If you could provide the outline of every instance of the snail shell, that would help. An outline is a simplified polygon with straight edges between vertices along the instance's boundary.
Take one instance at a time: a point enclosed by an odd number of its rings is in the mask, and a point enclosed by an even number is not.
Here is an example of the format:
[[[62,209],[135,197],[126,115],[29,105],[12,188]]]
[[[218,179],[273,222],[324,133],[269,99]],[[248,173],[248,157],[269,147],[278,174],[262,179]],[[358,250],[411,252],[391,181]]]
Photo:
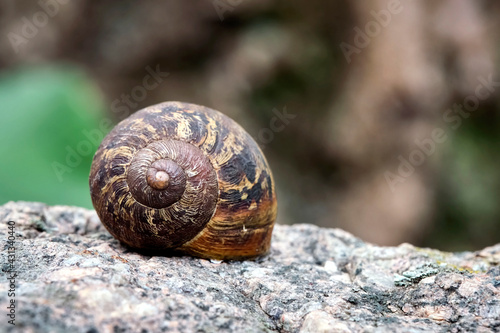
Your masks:
[[[258,146],[246,131],[231,119],[219,112],[202,106],[178,102],[166,102],[140,110],[118,124],[103,140],[94,157],[89,178],[92,202],[102,223],[114,237],[131,247],[152,250],[176,249],[195,256],[216,259],[239,259],[259,256],[268,252],[277,209],[273,178],[267,162]]]

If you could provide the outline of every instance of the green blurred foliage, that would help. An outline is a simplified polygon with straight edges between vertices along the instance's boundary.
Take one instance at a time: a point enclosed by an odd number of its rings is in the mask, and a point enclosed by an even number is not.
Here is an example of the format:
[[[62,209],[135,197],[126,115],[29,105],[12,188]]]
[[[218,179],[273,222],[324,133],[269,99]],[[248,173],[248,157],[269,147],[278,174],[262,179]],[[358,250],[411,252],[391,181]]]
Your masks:
[[[0,74],[0,133],[1,137],[0,152],[2,159],[0,170],[0,204],[14,200],[39,201],[49,204],[61,204],[91,207],[88,185],[88,176],[92,158],[99,142],[97,135],[91,140],[88,133],[102,132],[99,126],[104,114],[103,99],[95,85],[82,71],[71,65],[41,67],[25,67]]]
[[[498,166],[500,162],[500,156],[498,152],[500,148],[500,111],[496,104],[487,106],[482,113],[478,112],[464,121],[454,134],[450,143],[444,151],[443,163],[437,187],[437,215],[435,229],[424,246],[439,247],[452,251],[483,247],[486,244],[493,244],[497,242],[500,234],[500,206],[497,201],[500,196],[500,174]]]

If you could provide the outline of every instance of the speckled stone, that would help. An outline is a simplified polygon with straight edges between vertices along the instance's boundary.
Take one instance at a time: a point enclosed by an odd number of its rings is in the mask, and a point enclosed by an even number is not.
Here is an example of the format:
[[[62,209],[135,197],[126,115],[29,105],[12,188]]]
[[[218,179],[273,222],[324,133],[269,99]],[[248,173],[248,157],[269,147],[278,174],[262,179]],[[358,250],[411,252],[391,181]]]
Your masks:
[[[500,244],[477,252],[449,253],[419,248],[406,244],[396,247],[380,247],[365,243],[342,230],[320,228],[312,225],[276,226],[270,255],[255,261],[218,262],[183,256],[152,256],[131,251],[112,238],[101,225],[94,211],[74,207],[60,206],[51,207],[40,203],[12,202],[0,207],[0,243],[3,249],[1,258],[0,331],[13,332],[306,332],[455,332],[469,331],[484,332],[500,331]],[[15,221],[16,326],[8,325],[7,308],[11,298],[7,295],[9,269],[7,247],[8,221]]]

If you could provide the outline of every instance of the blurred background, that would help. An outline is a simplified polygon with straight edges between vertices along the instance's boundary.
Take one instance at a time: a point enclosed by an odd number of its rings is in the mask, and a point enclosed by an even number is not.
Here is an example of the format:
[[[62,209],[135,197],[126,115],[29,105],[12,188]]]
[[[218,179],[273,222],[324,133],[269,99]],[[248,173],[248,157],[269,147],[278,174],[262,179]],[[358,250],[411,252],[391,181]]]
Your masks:
[[[222,111],[240,123],[258,142],[272,166],[277,186],[279,205],[278,224],[308,223],[343,228],[368,241],[388,246],[405,242],[447,250],[474,250],[500,241],[500,77],[498,69],[500,45],[500,3],[493,0],[468,0],[278,1],[256,0],[163,1],[5,0],[0,1],[0,204],[17,199],[92,208],[87,183],[91,160],[102,138],[117,122],[145,106],[173,99],[200,104]]]

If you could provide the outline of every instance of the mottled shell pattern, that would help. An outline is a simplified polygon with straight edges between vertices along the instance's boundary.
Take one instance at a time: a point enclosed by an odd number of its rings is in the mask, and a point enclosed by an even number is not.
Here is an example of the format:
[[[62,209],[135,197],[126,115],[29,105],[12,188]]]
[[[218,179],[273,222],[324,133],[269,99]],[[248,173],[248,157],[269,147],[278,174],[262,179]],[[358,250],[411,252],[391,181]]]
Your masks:
[[[185,253],[205,258],[222,259],[241,259],[259,256],[268,252],[277,209],[273,178],[267,162],[259,147],[247,132],[231,119],[219,112],[202,106],[178,102],[166,102],[140,110],[121,122],[106,136],[95,154],[90,174],[90,186],[92,202],[102,223],[114,237],[133,248],[160,250],[175,248]]]

